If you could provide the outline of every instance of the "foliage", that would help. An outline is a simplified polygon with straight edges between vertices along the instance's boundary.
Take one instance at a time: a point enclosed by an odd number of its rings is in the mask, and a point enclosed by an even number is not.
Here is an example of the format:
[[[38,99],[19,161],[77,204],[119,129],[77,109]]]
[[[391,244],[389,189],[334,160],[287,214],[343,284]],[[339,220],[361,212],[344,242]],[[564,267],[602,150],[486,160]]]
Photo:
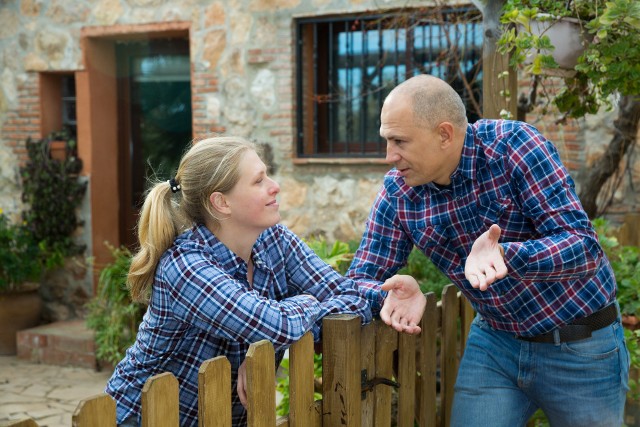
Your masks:
[[[615,236],[614,231],[608,221],[602,218],[596,218],[593,222],[595,228],[598,234],[600,243],[612,266],[617,284],[617,297],[622,313],[628,315],[640,315],[640,248],[635,246],[621,245]]]
[[[348,242],[336,241],[331,247],[324,238],[311,238],[306,241],[309,247],[325,262],[342,274],[344,274],[348,268],[350,263],[353,258],[354,254]]]
[[[434,292],[438,298],[441,296],[443,288],[452,281],[445,275],[425,256],[423,252],[415,247],[410,254],[408,261],[407,266],[400,270],[398,274],[405,274],[410,275],[417,280],[423,293]]]
[[[564,74],[564,86],[554,97],[546,89],[539,92],[560,111],[569,117],[577,118],[596,113],[601,106],[611,107],[611,94],[631,95],[640,94],[640,3],[634,0],[571,0],[568,4],[551,0],[506,0],[501,21],[505,28],[498,42],[498,52],[511,54],[511,65],[525,70],[533,75],[537,82],[537,76],[544,75],[549,69],[557,69],[558,65],[552,56],[553,46],[547,34],[537,35],[531,24],[533,20],[543,18],[548,13],[553,21],[562,17],[573,17],[583,22],[581,32],[594,38],[590,43],[585,40],[586,49],[579,58],[573,73]],[[532,62],[527,66],[525,60],[532,56]]]
[[[276,390],[281,394],[282,398],[276,409],[277,415],[282,416],[289,414],[290,397],[289,388],[289,359],[285,358],[281,363],[278,378],[277,376]],[[322,376],[322,354],[315,353],[314,356],[314,376],[317,382]],[[314,400],[318,400],[322,399],[322,394],[316,391],[314,393]]]
[[[17,289],[23,282],[38,281],[44,268],[43,262],[41,256],[41,250],[38,242],[31,233],[30,229],[24,224],[16,224],[10,221],[0,208],[0,291],[12,291]]]
[[[626,343],[630,356],[630,365],[632,370],[636,370],[640,369],[640,330],[631,330],[625,328],[624,331]],[[630,389],[628,393],[628,397],[634,400],[638,400],[640,397],[640,386],[632,374],[629,378],[629,385]]]
[[[133,344],[140,323],[147,306],[143,304],[132,302],[126,284],[126,279],[131,261],[131,254],[128,249],[109,247],[114,260],[101,270],[98,286],[97,294],[87,305],[88,313],[86,319],[87,326],[95,331],[96,355],[98,359],[114,364],[122,359],[127,348]]]
[[[86,183],[79,180],[78,173],[82,166],[81,162],[75,155],[75,141],[68,136],[68,157],[63,161],[51,159],[49,155],[49,144],[52,138],[62,137],[62,133],[53,133],[49,137],[38,140],[27,139],[26,146],[29,159],[21,171],[23,189],[22,200],[30,206],[22,215],[33,237],[40,244],[47,269],[62,265],[65,257],[82,253],[85,248],[73,240],[72,235],[80,223],[76,214],[86,191]]]

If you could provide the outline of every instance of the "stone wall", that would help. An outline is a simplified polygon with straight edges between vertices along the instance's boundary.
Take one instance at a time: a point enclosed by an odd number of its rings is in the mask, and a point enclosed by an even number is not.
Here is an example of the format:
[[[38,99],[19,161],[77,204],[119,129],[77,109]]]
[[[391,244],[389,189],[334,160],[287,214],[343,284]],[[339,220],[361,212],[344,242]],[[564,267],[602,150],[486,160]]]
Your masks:
[[[281,209],[284,223],[303,236],[322,235],[331,240],[359,239],[365,220],[387,166],[369,163],[355,164],[302,164],[294,161],[295,111],[294,17],[373,11],[407,6],[405,0],[188,0],[181,1],[147,0],[4,0],[0,7],[0,137],[0,208],[16,216],[23,207],[19,199],[20,187],[17,167],[24,155],[22,145],[28,136],[39,137],[39,108],[37,88],[37,72],[72,71],[84,69],[80,34],[83,27],[123,27],[148,24],[161,26],[174,22],[189,22],[192,71],[194,136],[198,138],[220,132],[245,136],[270,147],[274,176],[281,184]],[[546,119],[531,118],[559,147],[570,170],[578,180],[611,137],[612,115],[605,114],[559,128]],[[638,182],[639,162],[633,162],[632,172],[617,195],[612,211],[619,215],[627,211],[637,211],[640,201],[631,183]],[[410,4],[416,7],[433,4],[427,1],[415,1]],[[85,212],[88,221],[92,212]]]

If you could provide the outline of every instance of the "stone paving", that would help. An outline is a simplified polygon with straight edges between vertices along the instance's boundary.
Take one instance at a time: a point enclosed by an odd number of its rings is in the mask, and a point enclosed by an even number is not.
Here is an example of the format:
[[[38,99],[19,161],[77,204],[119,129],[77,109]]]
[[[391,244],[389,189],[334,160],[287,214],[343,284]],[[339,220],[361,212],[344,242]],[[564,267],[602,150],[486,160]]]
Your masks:
[[[111,372],[98,372],[94,369],[74,367],[65,367],[27,362],[18,359],[14,356],[0,356],[0,427],[7,425],[9,421],[31,417],[38,423],[39,427],[71,427],[73,413],[81,400],[103,392]]]

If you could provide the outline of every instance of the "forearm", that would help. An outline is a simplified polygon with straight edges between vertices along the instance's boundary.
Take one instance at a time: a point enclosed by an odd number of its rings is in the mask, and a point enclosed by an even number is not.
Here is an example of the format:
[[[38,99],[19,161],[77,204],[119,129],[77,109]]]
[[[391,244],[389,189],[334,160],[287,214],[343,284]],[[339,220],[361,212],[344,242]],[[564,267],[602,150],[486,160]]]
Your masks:
[[[510,275],[523,280],[546,281],[588,277],[595,274],[602,258],[602,251],[595,236],[588,232],[565,232],[551,236],[524,242],[504,242],[500,245],[504,252],[503,256]]]

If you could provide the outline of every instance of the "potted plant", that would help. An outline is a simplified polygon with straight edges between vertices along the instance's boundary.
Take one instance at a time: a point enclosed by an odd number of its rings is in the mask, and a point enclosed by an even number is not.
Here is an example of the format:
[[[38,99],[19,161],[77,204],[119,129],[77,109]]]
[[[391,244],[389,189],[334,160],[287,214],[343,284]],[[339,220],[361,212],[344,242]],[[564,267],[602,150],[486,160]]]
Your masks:
[[[33,236],[25,224],[12,222],[0,208],[0,355],[11,355],[16,354],[16,333],[20,330],[35,326],[39,323],[42,306],[42,302],[38,293],[40,278],[44,270],[39,243]]]
[[[70,129],[65,127],[61,130],[52,132],[47,136],[49,151],[49,155],[51,159],[63,162],[69,157],[73,159],[76,154],[76,140]]]
[[[506,0],[501,18],[504,29],[498,42],[498,52],[511,55],[510,62],[512,66],[530,74],[537,85],[540,81],[540,76],[560,75],[564,81],[559,92],[538,91],[543,95],[549,94],[547,101],[568,117],[582,117],[586,114],[595,114],[601,106],[611,107],[610,96],[615,93],[622,95],[636,95],[640,93],[640,45],[640,4],[634,0],[571,0],[564,2],[549,0]],[[572,38],[565,36],[558,41],[552,41],[550,37],[559,23],[568,19],[574,20],[579,44],[582,48],[570,72],[558,73],[560,66],[553,53],[563,49]],[[543,24],[535,23],[542,18]]]

